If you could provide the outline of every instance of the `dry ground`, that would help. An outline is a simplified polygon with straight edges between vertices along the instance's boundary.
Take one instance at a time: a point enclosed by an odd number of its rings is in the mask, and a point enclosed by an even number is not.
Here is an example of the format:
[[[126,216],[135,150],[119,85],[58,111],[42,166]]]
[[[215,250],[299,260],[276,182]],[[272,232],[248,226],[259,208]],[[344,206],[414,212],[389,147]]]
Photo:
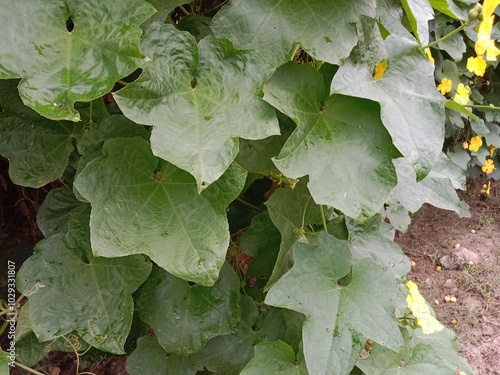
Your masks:
[[[468,361],[478,375],[500,375],[500,181],[493,183],[489,197],[480,192],[484,179],[479,178],[470,184],[467,192],[463,194],[463,199],[470,205],[471,218],[459,218],[452,212],[442,210],[426,205],[414,216],[410,229],[406,234],[397,236],[396,241],[414,262],[410,278],[417,283],[422,294],[433,306],[439,320],[457,333],[460,352]],[[457,270],[447,269],[443,266],[439,271],[440,258],[457,250],[465,248],[477,254],[478,260]],[[456,302],[445,302],[445,296],[456,297]]]

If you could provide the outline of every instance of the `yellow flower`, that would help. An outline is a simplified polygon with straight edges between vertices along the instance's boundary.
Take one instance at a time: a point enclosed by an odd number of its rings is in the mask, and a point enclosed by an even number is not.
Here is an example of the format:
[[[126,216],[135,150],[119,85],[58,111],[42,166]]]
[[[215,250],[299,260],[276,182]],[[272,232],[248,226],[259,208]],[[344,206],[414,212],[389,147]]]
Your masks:
[[[441,93],[443,95],[450,92],[452,88],[452,82],[451,80],[447,78],[443,78],[441,82],[438,86],[437,88]]]
[[[492,29],[494,16],[484,17],[479,26],[478,33],[478,39],[475,45],[475,50],[477,55],[481,55],[486,53],[486,60],[491,61],[496,61],[496,56],[500,55],[500,50],[495,46],[495,42],[491,38],[491,31]]]
[[[430,334],[441,331],[444,327],[435,317],[431,315],[429,307],[423,297],[420,293],[416,284],[409,280],[406,284],[409,290],[409,295],[407,296],[407,300],[408,306],[415,318],[415,322],[422,330],[423,334]]]
[[[487,159],[482,167],[482,171],[487,174],[490,174],[495,168],[495,167],[494,163],[492,159]]]
[[[477,152],[482,145],[483,144],[482,139],[480,136],[475,136],[471,138],[469,145],[469,150],[473,152]]]
[[[387,68],[387,64],[385,59],[384,59],[377,64],[375,68],[373,77],[377,80],[383,77]]]
[[[425,49],[425,52],[429,60],[430,60],[434,65],[435,61],[432,55],[429,47]]]
[[[500,0],[485,0],[483,4],[482,12],[484,18],[488,18],[493,15],[493,13],[496,7],[500,4]]]
[[[483,76],[485,72],[487,65],[482,56],[480,55],[476,57],[469,57],[467,61],[467,66],[466,66],[469,71],[474,73],[477,76]]]
[[[466,105],[468,103],[469,99],[470,88],[467,86],[465,86],[461,83],[459,83],[457,88],[457,92],[455,95],[453,100],[458,103],[462,105]]]
[[[489,154],[491,158],[492,156],[493,158],[494,151],[495,153],[496,147],[494,146],[490,146]]]
[[[488,181],[488,184],[484,184],[481,189],[480,192],[487,195],[490,195],[491,187],[491,181]]]

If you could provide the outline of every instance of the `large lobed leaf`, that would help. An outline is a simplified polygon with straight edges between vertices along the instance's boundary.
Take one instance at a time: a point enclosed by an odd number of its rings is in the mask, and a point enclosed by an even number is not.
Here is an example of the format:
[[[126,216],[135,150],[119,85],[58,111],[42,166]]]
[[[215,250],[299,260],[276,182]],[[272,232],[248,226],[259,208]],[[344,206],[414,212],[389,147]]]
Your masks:
[[[407,332],[403,331],[406,343],[404,350],[397,352],[392,351],[377,344],[375,344],[369,357],[359,361],[357,365],[364,373],[374,375],[414,375],[429,374],[442,375],[455,374],[459,372],[468,375],[474,373],[465,360],[458,353],[455,334],[447,328],[439,332],[432,334],[423,334],[420,328],[413,332],[409,327]]]
[[[194,364],[189,357],[185,357],[170,353],[166,353],[159,344],[157,338],[153,336],[149,337],[140,337],[137,342],[137,348],[127,357],[126,366],[127,372],[131,375],[164,375],[168,374],[183,375],[195,375],[201,367]]]
[[[419,49],[416,42],[391,34],[384,42],[379,34],[378,27],[372,20],[366,20],[360,29],[360,42],[349,59],[339,69],[332,82],[331,88],[332,92],[366,98],[379,102],[381,107],[381,119],[391,136],[394,144],[416,171],[418,181],[427,175],[438,158],[442,148],[444,133],[444,97],[436,90],[434,78],[434,66]],[[373,69],[382,60],[386,60],[387,68],[384,75],[378,80],[373,77]]]
[[[92,257],[89,239],[88,217],[74,216],[70,221],[68,234],[58,233],[49,237],[38,244],[35,250],[35,254],[24,263],[17,276],[17,286],[19,291],[29,296],[31,328],[40,341],[48,341],[76,330],[83,339],[98,349],[118,354],[125,354],[124,345],[131,327],[133,311],[133,301],[131,295],[147,278],[151,270],[151,263],[139,255],[110,259]]]
[[[395,279],[399,280],[406,276],[410,270],[410,260],[393,240],[393,231],[391,226],[383,221],[381,215],[376,215],[363,223],[360,223],[351,219],[346,221],[349,229],[349,234],[351,238],[351,251],[353,260],[368,258],[372,259],[378,264],[389,268]]]
[[[175,276],[207,286],[214,283],[224,262],[229,236],[225,208],[239,193],[244,185],[246,174],[239,166],[233,165],[222,178],[206,190],[202,195],[198,194],[195,181],[189,174],[153,156],[148,142],[140,138],[115,138],[104,143],[103,155],[91,161],[77,177],[74,184],[83,197],[92,203],[92,213],[90,222],[93,253],[99,256],[113,257],[141,253],[149,255],[154,262]]]
[[[372,260],[367,258],[352,262],[348,243],[321,232],[315,245],[296,243],[293,249],[295,263],[292,269],[279,280],[269,291],[265,303],[303,313],[306,317],[303,330],[304,353],[308,370],[311,375],[347,375],[358,359],[367,338],[396,351],[404,343],[394,314],[396,308],[405,306],[406,302],[387,269],[378,265]]]
[[[297,122],[297,127],[285,144],[278,156],[272,160],[287,177],[296,178],[309,174],[309,189],[316,203],[333,206],[343,211],[346,215],[354,217],[370,217],[379,211],[396,183],[396,173],[392,162],[399,154],[392,144],[390,137],[380,120],[379,105],[370,101],[342,95],[333,95],[324,101],[325,89],[322,76],[310,66],[288,63],[276,71],[266,86],[264,99]]]
[[[290,346],[284,342],[280,341],[274,342],[264,342],[255,346],[255,356],[245,367],[241,373],[241,375],[261,375],[267,373],[267,374],[292,375],[308,375],[307,369],[305,365],[303,355],[300,356],[300,360],[296,360],[296,354]]]
[[[424,203],[429,203],[436,207],[454,211],[461,217],[466,217],[470,216],[468,205],[460,200],[455,189],[465,189],[465,177],[462,169],[453,163],[443,152],[426,178],[419,182],[416,182],[415,172],[404,158],[398,159],[394,162],[398,176],[398,184],[391,193],[390,201],[397,202],[413,213],[419,210]]]
[[[356,24],[362,16],[375,17],[376,0],[360,0],[356,1],[346,0],[327,1],[317,0],[259,0],[253,1],[233,0],[217,14],[212,23],[212,28],[215,35],[228,38],[239,48],[256,50],[263,60],[275,68],[281,65],[290,59],[294,47],[298,43],[309,53],[317,59],[340,65],[357,43]]]
[[[63,121],[51,121],[41,116],[23,104],[16,90],[17,80],[0,80],[0,105],[3,110],[0,114],[0,154],[9,159],[9,175],[13,182],[19,185],[36,188],[43,186],[61,177],[67,164],[70,153],[74,150],[73,141],[81,135],[83,123],[74,124]]]
[[[166,352],[173,353],[186,356],[198,351],[213,337],[232,333],[236,330],[240,317],[240,307],[239,280],[233,269],[226,263],[222,268],[217,282],[212,286],[191,285],[187,282],[169,274],[160,268],[155,268],[141,290],[137,306],[141,319],[153,327],[159,342]]]
[[[268,289],[283,275],[290,269],[293,263],[292,255],[290,251],[294,243],[298,240],[303,242],[307,240],[303,230],[309,225],[321,223],[321,216],[319,208],[313,201],[305,182],[301,181],[292,189],[286,188],[279,189],[274,192],[266,204],[268,208],[269,216],[272,222],[281,234],[281,241],[279,250],[273,270],[266,287]]]
[[[265,67],[256,54],[235,49],[229,41],[206,36],[197,46],[194,37],[171,26],[153,23],[148,29],[140,47],[152,59],[143,66],[143,72],[139,79],[114,95],[118,104],[126,116],[139,123],[153,126],[151,145],[154,154],[189,172],[195,177],[200,192],[219,178],[235,158],[238,152],[238,137],[249,139],[259,139],[280,133],[274,110],[258,97],[265,78]]]
[[[63,120],[80,121],[80,115],[74,108],[75,101],[89,101],[105,94],[110,91],[117,80],[131,73],[146,60],[138,48],[141,31],[139,25],[155,12],[154,7],[142,0],[122,0],[118,1],[106,0],[47,0],[42,2],[27,0],[12,1],[8,0],[0,0],[0,32],[3,36],[0,40],[0,79],[13,78],[22,78],[19,87],[19,92],[25,104],[34,109],[42,115],[55,120]]]

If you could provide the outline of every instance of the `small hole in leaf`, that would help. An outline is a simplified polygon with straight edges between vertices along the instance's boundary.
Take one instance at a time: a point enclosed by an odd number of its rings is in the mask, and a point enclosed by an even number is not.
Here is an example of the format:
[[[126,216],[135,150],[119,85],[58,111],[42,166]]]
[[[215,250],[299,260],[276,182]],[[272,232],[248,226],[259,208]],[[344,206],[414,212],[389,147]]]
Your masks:
[[[197,79],[195,78],[194,77],[191,81],[191,87],[194,89],[196,87],[197,83]]]
[[[341,287],[345,287],[350,284],[350,283],[352,279],[352,272],[351,272],[342,278],[338,280],[338,285]]]
[[[71,33],[72,32],[74,28],[74,24],[72,19],[70,15],[66,21],[66,27],[67,31]]]
[[[196,284],[196,283],[189,281],[188,280],[188,285],[191,286],[195,286]]]

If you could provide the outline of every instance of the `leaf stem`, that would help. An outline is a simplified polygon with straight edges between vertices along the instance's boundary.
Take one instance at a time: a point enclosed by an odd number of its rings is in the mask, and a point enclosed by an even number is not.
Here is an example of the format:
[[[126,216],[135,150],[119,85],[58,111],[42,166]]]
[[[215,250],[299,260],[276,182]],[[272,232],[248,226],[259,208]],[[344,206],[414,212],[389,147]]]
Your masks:
[[[466,21],[466,22],[456,29],[455,29],[449,33],[438,39],[433,42],[432,42],[425,46],[420,47],[419,50],[424,51],[424,50],[433,46],[447,39],[457,33],[465,29],[466,29],[470,22],[471,21]]]
[[[183,5],[179,5],[178,7],[182,12],[183,13],[187,16],[191,14],[185,9]]]
[[[256,206],[251,204],[251,203],[246,202],[246,201],[239,197],[237,197],[236,200],[237,201],[240,203],[241,203],[257,211],[259,210],[259,207]]]
[[[122,80],[117,80],[117,83],[121,84],[123,86],[127,86],[128,84],[128,83]]]
[[[203,11],[202,14],[205,14],[215,10],[220,7],[221,7],[226,4],[229,0],[224,0],[223,2],[216,6],[208,10]]]
[[[301,230],[304,231],[305,222],[305,218],[307,210],[307,209],[310,199],[313,197],[309,196],[308,200],[307,200],[305,205],[304,207],[304,211],[302,217],[302,221]]]
[[[23,369],[36,375],[44,375],[44,374],[28,367],[16,361],[13,363],[18,367]]]
[[[291,56],[290,61],[293,61],[298,50],[299,50],[300,46],[301,45],[297,43],[295,47]]]
[[[328,233],[327,225],[325,216],[324,212],[323,205],[320,205],[321,219],[322,217],[323,228],[326,233]]]
[[[464,105],[464,107],[475,108],[485,109],[496,110],[500,110],[500,107],[492,106],[494,107],[487,105]]]

